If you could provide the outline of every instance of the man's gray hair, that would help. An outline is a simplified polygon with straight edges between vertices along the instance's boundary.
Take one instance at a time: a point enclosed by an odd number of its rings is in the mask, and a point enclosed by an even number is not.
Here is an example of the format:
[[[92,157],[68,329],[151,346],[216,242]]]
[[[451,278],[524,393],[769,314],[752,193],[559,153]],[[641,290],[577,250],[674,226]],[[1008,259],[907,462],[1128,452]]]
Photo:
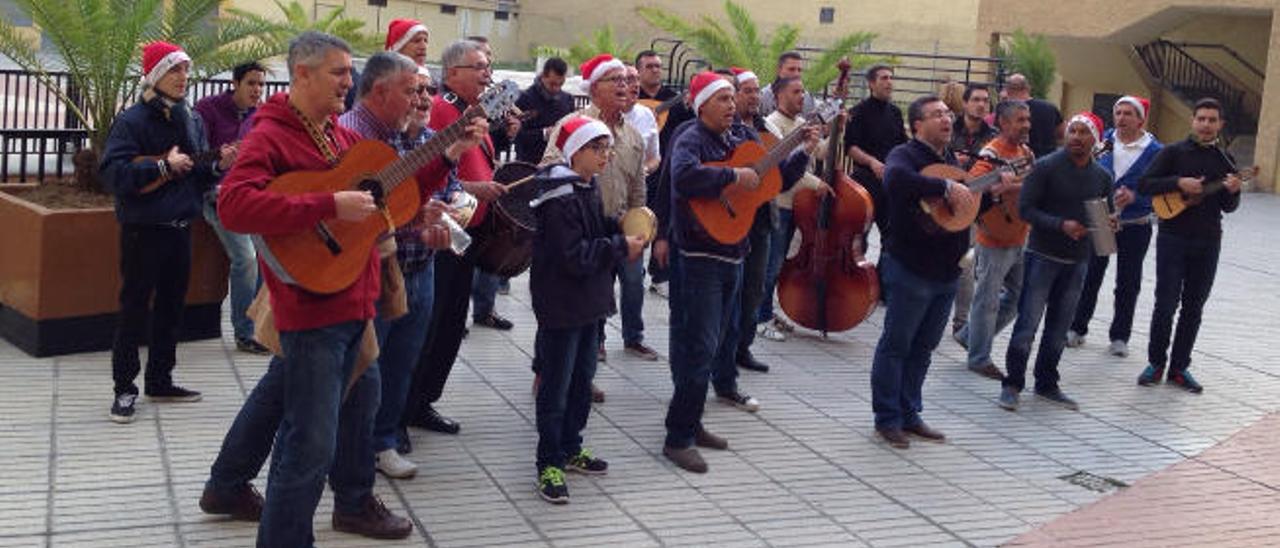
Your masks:
[[[442,53],[442,68],[447,71],[449,68],[461,65],[464,61],[466,56],[473,51],[483,51],[483,46],[478,42],[471,40],[458,40],[448,45]]]
[[[995,110],[997,126],[1001,126],[1001,122],[1012,120],[1014,115],[1017,111],[1024,110],[1029,111],[1029,106],[1027,102],[1020,100],[1005,100],[998,103]]]
[[[376,85],[404,73],[416,74],[418,70],[417,64],[410,58],[397,52],[384,51],[375,54],[368,59],[362,72],[357,93],[357,99],[363,98],[372,91]]]
[[[295,76],[294,72],[295,66],[300,65],[311,67],[317,66],[330,51],[336,49],[351,54],[351,47],[343,40],[335,36],[315,31],[306,31],[299,35],[290,42],[287,58],[287,66],[291,79]]]

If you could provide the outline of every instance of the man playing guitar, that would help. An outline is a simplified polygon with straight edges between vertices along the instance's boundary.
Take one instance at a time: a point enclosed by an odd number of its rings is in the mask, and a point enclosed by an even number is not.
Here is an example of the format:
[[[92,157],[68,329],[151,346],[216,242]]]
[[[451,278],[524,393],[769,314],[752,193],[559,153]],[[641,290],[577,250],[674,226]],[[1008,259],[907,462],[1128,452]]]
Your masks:
[[[1188,139],[1166,146],[1157,156],[1138,184],[1138,192],[1150,195],[1181,191],[1183,195],[1199,201],[1178,216],[1162,221],[1157,239],[1156,301],[1152,316],[1148,354],[1149,363],[1138,379],[1140,386],[1159,383],[1168,365],[1168,382],[1193,393],[1199,393],[1204,389],[1188,371],[1204,305],[1209,295],[1215,276],[1220,250],[1222,214],[1235,211],[1239,206],[1242,181],[1232,157],[1221,148],[1220,134],[1224,124],[1223,109],[1218,101],[1207,97],[1196,102],[1193,108],[1192,132]],[[1171,355],[1167,355],[1173,326],[1173,316],[1180,306]],[[1210,185],[1215,183],[1226,191],[1211,193]]]
[[[1018,216],[1017,209],[1023,176],[1007,173],[1002,176],[1002,182],[994,186],[983,197],[975,248],[974,297],[967,321],[955,336],[968,351],[967,365],[970,370],[993,379],[1000,380],[1003,376],[990,357],[993,337],[1013,321],[1021,291],[1023,274],[1022,253],[1030,227]],[[1028,105],[1020,101],[1004,101],[998,105],[996,111],[999,135],[976,152],[976,162],[969,171],[971,175],[982,175],[1001,165],[1020,159],[1029,162],[1034,156],[1027,144],[1031,123]]]

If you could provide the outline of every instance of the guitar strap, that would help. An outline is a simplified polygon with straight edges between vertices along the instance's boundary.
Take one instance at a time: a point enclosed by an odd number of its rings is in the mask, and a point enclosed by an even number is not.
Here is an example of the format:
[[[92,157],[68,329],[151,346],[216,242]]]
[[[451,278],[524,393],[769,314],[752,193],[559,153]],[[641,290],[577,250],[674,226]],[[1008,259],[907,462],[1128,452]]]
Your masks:
[[[303,124],[314,144],[324,157],[331,167],[340,161],[335,149],[336,145],[332,132],[332,120],[327,117],[322,125],[318,125],[312,121],[291,102],[287,104]]]

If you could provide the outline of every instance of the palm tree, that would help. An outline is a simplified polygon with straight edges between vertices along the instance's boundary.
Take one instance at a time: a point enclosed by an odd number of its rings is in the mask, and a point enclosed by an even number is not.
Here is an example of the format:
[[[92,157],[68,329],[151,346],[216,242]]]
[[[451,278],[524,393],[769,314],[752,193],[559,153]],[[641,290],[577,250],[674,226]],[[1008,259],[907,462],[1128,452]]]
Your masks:
[[[181,45],[191,57],[196,79],[225,71],[242,62],[264,58],[280,53],[252,37],[269,30],[258,23],[238,18],[218,18],[219,0],[16,0],[15,5],[30,18],[52,45],[65,69],[69,82],[64,88],[54,76],[55,69],[28,37],[6,18],[0,18],[0,52],[36,78],[88,131],[91,156],[104,148],[114,116],[137,95],[140,82],[139,60],[141,44],[155,40],[164,40]],[[95,174],[77,168],[77,178],[100,192]],[[77,167],[97,166],[94,157],[85,160],[77,157]]]
[[[637,13],[652,25],[685,41],[707,61],[717,67],[735,66],[749,69],[757,74],[763,82],[773,81],[775,75],[777,58],[784,52],[795,49],[800,37],[800,29],[790,24],[779,25],[770,37],[764,34],[745,8],[731,0],[726,0],[724,5],[729,27],[705,14],[699,20],[691,21],[655,6],[643,6],[636,9]],[[856,32],[841,37],[808,65],[803,77],[806,89],[822,89],[838,75],[837,63],[841,57],[849,57],[854,69],[867,66],[882,59],[857,53],[870,43],[876,34],[865,32]]]
[[[287,45],[290,40],[305,31],[317,31],[333,35],[344,40],[358,53],[368,54],[383,50],[384,44],[378,36],[364,32],[364,20],[346,17],[344,7],[335,7],[322,17],[311,17],[304,6],[297,0],[292,0],[288,5],[279,0],[273,0],[283,16],[283,23],[236,7],[228,10],[233,15],[255,23],[268,26],[271,30],[264,39],[283,51],[287,50]]]
[[[998,55],[1004,62],[1010,72],[1022,73],[1028,79],[1033,97],[1045,98],[1055,77],[1056,69],[1056,58],[1046,38],[1042,35],[1028,35],[1019,28],[1009,38],[1007,43],[1000,46]]]

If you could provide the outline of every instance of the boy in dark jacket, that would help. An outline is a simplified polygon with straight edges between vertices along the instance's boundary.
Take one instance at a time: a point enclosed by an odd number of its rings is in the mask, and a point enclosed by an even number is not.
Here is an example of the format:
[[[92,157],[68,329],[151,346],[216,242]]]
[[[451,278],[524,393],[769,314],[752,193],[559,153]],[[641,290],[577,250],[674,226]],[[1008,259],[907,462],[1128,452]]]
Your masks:
[[[149,309],[151,318],[144,392],[153,401],[199,401],[201,394],[173,384],[177,337],[191,265],[190,220],[200,215],[201,196],[230,164],[235,154],[225,154],[220,161],[196,159],[208,149],[200,119],[185,103],[190,58],[176,45],[154,41],[143,48],[144,90],[140,101],[121,113],[113,122],[100,165],[100,176],[116,196],[115,208],[120,227],[121,277],[120,312],[112,350],[114,397],[109,419],[118,423],[133,422],[138,389],[134,382],[140,370],[138,347],[142,343]]]
[[[622,261],[638,260],[646,243],[639,237],[623,237],[617,222],[605,217],[594,178],[608,164],[612,143],[611,131],[602,122],[579,116],[565,123],[555,144],[572,165],[554,164],[541,170],[535,183],[548,189],[530,204],[536,211],[539,229],[535,237],[530,278],[533,307],[538,324],[536,339],[541,378],[536,397],[536,422],[539,435],[536,463],[538,472],[537,489],[544,500],[557,504],[568,503],[568,493],[563,470],[593,475],[606,474],[608,465],[583,448],[581,434],[590,412],[591,386],[597,363],[598,322],[615,312],[612,288],[614,271]]]

